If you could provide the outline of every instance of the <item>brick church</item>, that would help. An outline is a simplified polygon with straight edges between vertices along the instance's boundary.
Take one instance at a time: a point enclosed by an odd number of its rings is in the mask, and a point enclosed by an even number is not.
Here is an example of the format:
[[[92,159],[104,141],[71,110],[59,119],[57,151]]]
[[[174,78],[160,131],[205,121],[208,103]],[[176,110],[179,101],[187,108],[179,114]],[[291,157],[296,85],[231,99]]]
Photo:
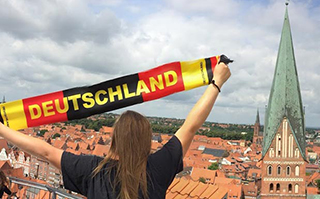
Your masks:
[[[255,142],[256,146],[262,146],[263,140],[263,131],[261,131],[260,119],[259,114],[259,110],[257,110],[257,114],[256,119],[254,126],[253,142],[254,144]]]
[[[262,164],[261,199],[271,199],[280,198],[301,199],[306,198],[306,180],[305,175],[306,167],[305,132],[304,112],[301,97],[299,83],[296,66],[292,39],[288,14],[288,9],[286,5],[284,21],[278,53],[275,71],[266,114],[263,140],[262,157]]]

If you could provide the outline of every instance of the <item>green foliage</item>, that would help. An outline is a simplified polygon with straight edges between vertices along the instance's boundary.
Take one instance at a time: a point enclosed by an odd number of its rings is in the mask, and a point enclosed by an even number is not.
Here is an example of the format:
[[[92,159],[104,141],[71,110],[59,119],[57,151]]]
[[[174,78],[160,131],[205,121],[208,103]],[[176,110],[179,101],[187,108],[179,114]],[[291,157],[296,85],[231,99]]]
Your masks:
[[[211,129],[208,131],[200,131],[196,134],[204,135],[210,137],[219,137],[225,140],[252,140],[253,136],[253,129],[251,125],[226,124],[226,128],[220,127],[218,123],[205,122],[203,126]],[[81,130],[81,132],[85,132],[85,129],[93,129],[97,132],[103,126],[107,126],[112,127],[118,115],[111,113],[105,113],[88,118],[70,121],[65,122],[66,125],[72,125],[79,124],[85,126]],[[150,122],[153,132],[157,133],[170,134],[174,134],[181,126],[185,120],[181,119],[169,118],[151,117],[147,117]],[[246,132],[246,134],[241,134],[242,132]]]
[[[179,128],[179,127],[167,125],[155,124],[151,124],[152,131],[155,132],[159,132],[165,134],[174,134]]]
[[[107,117],[109,118],[93,120],[91,119],[83,119],[68,121],[64,123],[68,125],[72,125],[79,124],[85,126],[86,129],[94,129],[95,131],[99,131],[99,129],[103,126],[113,126],[114,123],[116,119],[115,118]]]
[[[319,188],[320,190],[320,179],[317,179],[316,182],[318,190]]]
[[[39,136],[43,137],[46,132],[48,132],[48,130],[47,129],[43,129],[39,131],[38,134]]]
[[[219,169],[219,165],[216,161],[215,163],[213,163],[207,168],[210,170],[218,170]]]
[[[310,148],[308,148],[307,151],[310,152],[315,152]]]
[[[206,179],[204,177],[200,177],[199,179],[199,183],[200,182],[205,184],[206,183]]]
[[[240,125],[230,125],[229,127],[223,128],[219,126],[215,125],[217,126],[212,127],[210,131],[201,133],[203,135],[205,135],[209,137],[219,137],[225,140],[252,140],[253,136],[253,129],[249,126],[245,126],[244,124],[244,128],[240,127],[238,126]],[[247,134],[241,134],[241,132],[247,132]]]
[[[54,140],[57,136],[58,137],[62,136],[58,133],[55,133],[52,137]]]

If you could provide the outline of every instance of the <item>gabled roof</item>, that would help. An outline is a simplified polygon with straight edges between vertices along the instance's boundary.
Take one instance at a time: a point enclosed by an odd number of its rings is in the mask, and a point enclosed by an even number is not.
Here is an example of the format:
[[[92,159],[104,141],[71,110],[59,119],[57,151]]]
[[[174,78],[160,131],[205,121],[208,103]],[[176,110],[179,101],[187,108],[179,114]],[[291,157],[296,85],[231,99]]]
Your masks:
[[[7,169],[11,169],[10,162],[7,160],[0,160],[0,169],[3,170]]]
[[[287,6],[286,8],[284,22],[282,30],[280,43],[272,87],[270,93],[268,107],[266,113],[265,128],[264,134],[262,156],[266,154],[284,117],[287,118],[293,132],[293,134],[303,158],[306,160],[305,150],[305,137],[304,132],[305,128],[303,108],[301,98],[299,82],[297,72],[290,26]]]
[[[6,148],[5,149],[7,152],[9,148],[8,147],[7,141],[1,137],[0,138],[0,152],[2,148]]]
[[[95,148],[92,152],[92,155],[95,155],[103,157],[106,156],[110,148],[110,146],[108,145],[103,145],[97,144],[96,143]]]
[[[184,198],[203,199],[221,199],[225,197],[230,191],[228,186],[228,188],[223,186],[214,185],[201,183],[201,182],[188,179],[184,178],[175,178],[174,180],[167,190],[166,199],[180,199]]]
[[[204,178],[209,181],[206,182],[214,183],[215,179],[215,178],[217,175],[217,170],[213,170],[198,168],[193,168],[190,175],[191,177],[194,181],[198,181],[202,176]]]

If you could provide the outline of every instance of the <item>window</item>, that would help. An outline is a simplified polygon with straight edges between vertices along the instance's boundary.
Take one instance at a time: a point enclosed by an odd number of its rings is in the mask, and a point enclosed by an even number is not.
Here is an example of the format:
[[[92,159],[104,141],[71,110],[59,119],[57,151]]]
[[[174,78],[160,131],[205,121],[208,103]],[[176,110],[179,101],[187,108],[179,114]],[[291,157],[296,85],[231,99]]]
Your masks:
[[[293,156],[293,148],[294,150],[293,143],[293,136],[291,133],[289,136],[289,158],[292,158]]]
[[[295,158],[299,158],[299,149],[297,147],[295,150]]]
[[[290,193],[292,192],[292,184],[289,184],[288,187],[289,194]]]
[[[273,191],[274,187],[273,189],[274,186],[272,182],[269,186],[269,192],[273,192]]]
[[[269,155],[269,157],[273,158],[274,156],[274,149],[272,148],[270,148]]]
[[[295,186],[295,193],[299,193],[298,192],[299,187],[297,183]]]
[[[280,175],[281,175],[281,166],[278,166],[277,169],[277,174]]]
[[[278,182],[276,186],[276,191],[279,192],[280,190],[280,184]]]
[[[281,151],[281,135],[279,134],[277,134],[276,147],[276,151],[277,157],[280,157]]]
[[[295,176],[299,176],[299,166],[296,166],[295,169]]]
[[[286,171],[287,176],[290,176],[291,172],[291,167],[289,166],[287,166]]]
[[[272,166],[270,164],[267,168],[268,175],[272,175]]]

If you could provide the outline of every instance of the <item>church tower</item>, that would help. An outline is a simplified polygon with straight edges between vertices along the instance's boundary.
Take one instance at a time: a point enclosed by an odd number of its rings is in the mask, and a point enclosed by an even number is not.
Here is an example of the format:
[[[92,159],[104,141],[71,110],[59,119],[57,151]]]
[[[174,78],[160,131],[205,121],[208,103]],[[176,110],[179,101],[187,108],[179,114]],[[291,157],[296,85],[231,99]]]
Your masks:
[[[263,136],[261,134],[261,127],[260,123],[259,110],[257,110],[256,120],[253,129],[254,127],[253,142],[254,143],[258,146],[261,146],[262,144]]]
[[[286,7],[284,21],[278,53],[275,71],[266,114],[262,155],[262,164],[261,199],[289,198],[294,199],[301,199],[306,198],[306,181],[305,177],[306,165],[305,136],[305,128],[304,115],[297,72],[295,60],[287,6]]]

